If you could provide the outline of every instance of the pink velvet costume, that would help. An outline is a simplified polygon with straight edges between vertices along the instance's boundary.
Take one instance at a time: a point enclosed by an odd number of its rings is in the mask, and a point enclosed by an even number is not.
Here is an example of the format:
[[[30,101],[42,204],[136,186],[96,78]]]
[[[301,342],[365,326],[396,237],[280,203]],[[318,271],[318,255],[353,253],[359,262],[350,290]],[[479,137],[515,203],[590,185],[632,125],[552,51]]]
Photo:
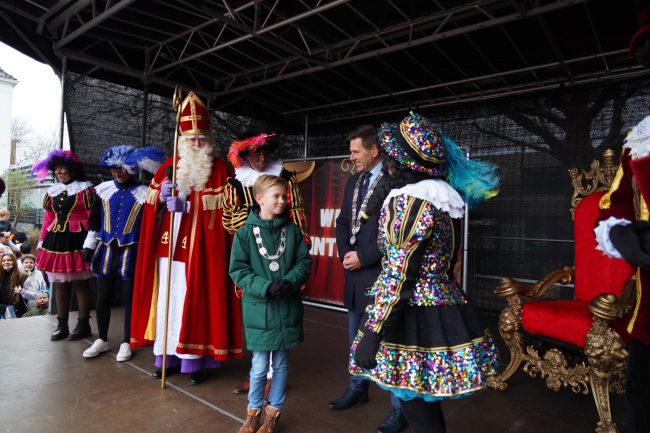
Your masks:
[[[93,276],[88,263],[83,261],[82,256],[83,244],[87,234],[88,219],[95,196],[94,190],[91,183],[87,181],[73,181],[66,184],[58,182],[49,188],[44,199],[45,214],[39,242],[40,249],[38,255],[36,264],[39,269],[47,272],[50,282],[69,282],[77,280],[85,280]]]

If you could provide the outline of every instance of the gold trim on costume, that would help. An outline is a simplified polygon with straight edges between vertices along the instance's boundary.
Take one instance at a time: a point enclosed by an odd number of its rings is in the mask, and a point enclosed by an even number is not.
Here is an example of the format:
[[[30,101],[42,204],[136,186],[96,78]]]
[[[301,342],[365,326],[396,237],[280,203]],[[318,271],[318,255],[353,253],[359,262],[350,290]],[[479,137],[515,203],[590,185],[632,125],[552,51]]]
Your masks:
[[[122,266],[120,274],[124,277],[126,274],[127,261],[129,254],[130,250],[130,246],[126,246],[123,253],[122,258]]]
[[[126,222],[123,234],[130,234],[132,231],[140,211],[142,205],[140,203],[136,202],[132,208]]]
[[[197,226],[197,222],[199,203],[199,193],[195,191],[194,197],[194,201],[192,213],[191,231],[190,240],[190,248],[188,253],[189,257],[188,264],[189,269],[191,269],[191,263],[193,254],[192,254],[194,246]]]
[[[111,233],[110,215],[111,215],[109,202],[105,200],[102,200],[102,203],[104,211],[104,231],[107,233]]]
[[[153,189],[150,187],[148,191],[146,199],[146,203],[152,205],[156,205],[158,200],[158,196],[159,190]]]
[[[157,306],[158,300],[158,260],[156,258],[154,266],[154,272],[153,283],[152,296],[149,315],[149,319],[147,325],[144,336],[144,339],[152,341],[155,341],[156,337]],[[172,261],[169,259],[169,266],[171,266]]]
[[[223,208],[223,198],[222,194],[204,194],[201,198],[204,211],[212,211]]]
[[[113,252],[111,247],[105,249],[104,254],[104,262],[102,267],[103,275],[105,275],[108,273],[109,259]]]
[[[609,209],[611,206],[611,196],[619,187],[624,173],[621,165],[619,165],[614,178],[611,186],[607,192],[602,196],[599,202],[599,208],[602,210]]]

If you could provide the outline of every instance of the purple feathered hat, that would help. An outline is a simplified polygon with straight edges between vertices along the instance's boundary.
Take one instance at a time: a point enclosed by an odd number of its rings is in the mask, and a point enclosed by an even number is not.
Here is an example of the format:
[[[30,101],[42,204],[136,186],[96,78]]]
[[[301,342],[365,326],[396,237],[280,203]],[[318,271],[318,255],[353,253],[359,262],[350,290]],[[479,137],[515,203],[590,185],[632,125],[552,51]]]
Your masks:
[[[53,150],[43,159],[37,162],[32,166],[31,173],[38,176],[38,181],[41,182],[45,179],[49,171],[54,171],[56,167],[66,167],[72,180],[81,180],[85,179],[85,176],[82,165],[75,153],[69,150]]]

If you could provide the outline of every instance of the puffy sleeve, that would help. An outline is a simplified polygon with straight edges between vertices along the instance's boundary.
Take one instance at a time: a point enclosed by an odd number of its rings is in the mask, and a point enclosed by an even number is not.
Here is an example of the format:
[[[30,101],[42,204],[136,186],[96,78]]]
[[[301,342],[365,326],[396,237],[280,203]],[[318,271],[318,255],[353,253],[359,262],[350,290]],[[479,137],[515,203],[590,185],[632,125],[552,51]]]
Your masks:
[[[380,235],[385,241],[385,253],[382,263],[382,270],[371,290],[374,300],[366,309],[367,316],[366,327],[373,332],[381,334],[383,330],[391,325],[399,316],[411,297],[420,266],[421,258],[428,244],[428,240],[432,235],[435,208],[428,201],[409,196],[401,195],[391,199],[384,207]]]
[[[55,215],[53,208],[53,203],[52,198],[47,194],[45,194],[43,202],[44,214],[41,230],[39,238],[39,248],[43,241],[45,237],[49,230],[49,227],[54,219]]]
[[[229,178],[224,187],[223,194],[223,208],[222,223],[225,230],[232,234],[236,232],[239,228],[243,226],[246,220],[248,212],[248,207],[243,205],[240,196],[242,194],[241,183],[235,179]]]
[[[308,227],[308,224],[305,215],[303,200],[297,179],[294,173],[292,173],[288,181],[287,200],[287,207],[289,210],[290,216],[290,220],[299,227],[303,238],[307,247],[309,247],[311,243]]]

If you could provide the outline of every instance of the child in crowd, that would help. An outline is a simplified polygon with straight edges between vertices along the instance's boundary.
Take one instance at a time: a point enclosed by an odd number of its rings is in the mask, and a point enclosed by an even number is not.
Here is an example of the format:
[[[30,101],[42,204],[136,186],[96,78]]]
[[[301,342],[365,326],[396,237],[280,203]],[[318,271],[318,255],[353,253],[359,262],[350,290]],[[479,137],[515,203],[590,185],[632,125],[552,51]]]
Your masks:
[[[251,210],[244,226],[236,232],[232,248],[229,273],[235,284],[242,289],[242,307],[247,346],[253,353],[248,399],[247,418],[238,433],[277,433],[281,410],[284,402],[288,368],[288,349],[303,342],[303,309],[299,289],[307,279],[311,264],[311,259],[299,227],[291,222],[285,209],[287,182],[278,176],[262,175],[253,183],[253,194],[258,205]],[[262,411],[266,378],[269,367],[269,356],[273,361],[274,374],[269,397],[269,402],[262,421]]]
[[[49,302],[49,296],[48,292],[44,291],[40,291],[36,293],[35,298],[34,305],[30,308],[28,310],[22,317],[27,317],[43,315],[47,314]]]
[[[18,293],[25,299],[30,300],[28,308],[35,306],[36,296],[39,292],[48,292],[48,285],[42,272],[34,267],[36,260],[34,256],[30,254],[26,254],[21,257],[19,261],[22,265],[23,272],[28,276],[24,286],[24,293]]]

